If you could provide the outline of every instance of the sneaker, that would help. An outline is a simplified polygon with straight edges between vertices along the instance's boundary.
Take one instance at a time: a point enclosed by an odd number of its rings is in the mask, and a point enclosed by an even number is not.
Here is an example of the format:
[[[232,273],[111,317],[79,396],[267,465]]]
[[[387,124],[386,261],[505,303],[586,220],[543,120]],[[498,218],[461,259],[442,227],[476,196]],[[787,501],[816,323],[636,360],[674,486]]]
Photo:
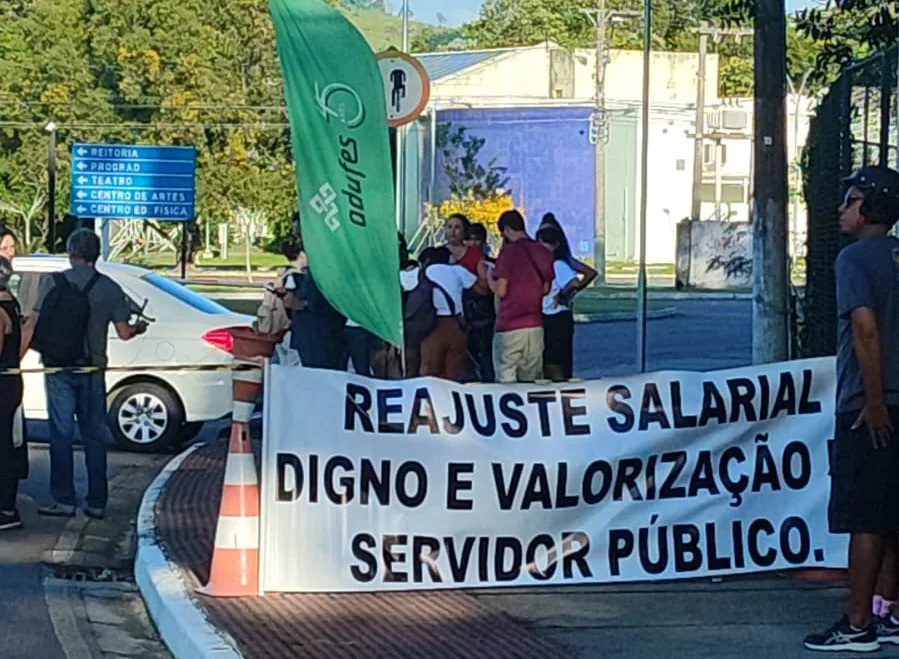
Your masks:
[[[875,619],[875,626],[877,638],[880,643],[896,644],[899,645],[899,623],[894,622],[891,615],[888,614],[887,616]]]
[[[39,508],[39,515],[51,517],[75,517],[76,511],[76,507],[58,503],[53,503],[52,505]]]
[[[0,531],[20,528],[22,527],[22,523],[18,510],[11,511],[13,512],[0,511]]]
[[[104,508],[97,508],[86,505],[82,508],[83,512],[87,517],[98,520],[103,519],[105,512]]]
[[[877,633],[873,624],[862,630],[857,630],[851,627],[848,616],[844,616],[841,620],[826,631],[820,634],[814,634],[805,638],[804,645],[808,650],[823,651],[840,651],[873,652],[880,649]]]

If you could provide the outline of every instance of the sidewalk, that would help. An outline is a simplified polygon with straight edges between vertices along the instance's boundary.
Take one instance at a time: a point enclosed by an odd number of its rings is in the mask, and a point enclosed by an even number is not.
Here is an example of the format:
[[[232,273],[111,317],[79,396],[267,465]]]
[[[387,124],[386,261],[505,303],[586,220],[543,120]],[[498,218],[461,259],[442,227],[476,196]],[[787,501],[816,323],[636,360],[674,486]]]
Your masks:
[[[207,579],[225,455],[223,442],[203,447],[188,456],[170,478],[156,506],[156,536],[172,563],[176,564],[185,592],[236,651],[224,656],[241,656],[251,659],[374,657],[434,659],[464,657],[550,659],[556,657],[659,659],[797,658],[817,656],[802,649],[803,635],[822,629],[840,615],[844,594],[840,586],[802,583],[775,574],[721,581],[685,581],[656,584],[374,594],[273,595],[235,600],[205,598],[193,592]],[[899,658],[899,647],[885,646],[876,657]]]
[[[109,456],[109,482],[110,498],[105,517],[99,520],[85,517],[79,510],[77,516],[65,522],[53,548],[44,552],[41,558],[48,571],[43,581],[47,610],[59,643],[70,658],[113,659],[163,659],[170,656],[156,634],[133,579],[132,570],[136,546],[135,518],[144,491],[168,459],[164,457],[111,452]],[[23,534],[48,523],[47,519],[37,517],[36,505],[29,501],[25,512],[28,524]],[[47,448],[41,444],[31,448],[33,472],[39,471],[39,465],[48,464]],[[76,461],[83,459],[78,450]]]

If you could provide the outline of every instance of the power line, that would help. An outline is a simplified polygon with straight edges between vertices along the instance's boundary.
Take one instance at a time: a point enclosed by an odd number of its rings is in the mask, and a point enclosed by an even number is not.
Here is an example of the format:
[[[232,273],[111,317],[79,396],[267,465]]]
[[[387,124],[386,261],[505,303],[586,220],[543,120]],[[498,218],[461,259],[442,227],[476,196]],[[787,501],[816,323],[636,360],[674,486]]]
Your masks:
[[[287,106],[239,105],[215,105],[211,104],[179,105],[119,103],[113,101],[94,104],[99,108],[130,109],[153,109],[177,111],[214,110],[228,111],[233,110],[274,111],[285,112]],[[89,107],[93,104],[72,102],[60,103],[53,103],[40,101],[0,100],[0,106],[39,107]]]
[[[174,129],[182,130],[189,128],[252,128],[260,130],[290,128],[290,123],[245,122],[193,123],[166,123],[158,124],[134,122],[118,123],[68,123],[57,121],[57,128],[68,130],[111,129],[150,130],[163,129],[167,130]],[[0,127],[19,128],[30,128],[43,129],[45,122],[8,122],[0,121]]]

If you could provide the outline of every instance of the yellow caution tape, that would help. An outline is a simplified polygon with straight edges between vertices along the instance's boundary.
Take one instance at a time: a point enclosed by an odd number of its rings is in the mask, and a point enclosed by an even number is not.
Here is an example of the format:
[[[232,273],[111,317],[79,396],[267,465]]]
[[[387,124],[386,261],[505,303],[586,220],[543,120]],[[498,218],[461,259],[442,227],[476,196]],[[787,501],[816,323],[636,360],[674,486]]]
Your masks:
[[[236,362],[232,364],[218,365],[168,365],[133,367],[122,366],[114,367],[97,367],[93,366],[71,367],[46,367],[30,368],[0,369],[0,376],[17,376],[31,374],[40,374],[51,375],[65,373],[83,375],[104,372],[127,372],[131,373],[154,372],[178,372],[189,371],[212,372],[252,370],[262,368],[262,363],[256,364],[249,362]]]

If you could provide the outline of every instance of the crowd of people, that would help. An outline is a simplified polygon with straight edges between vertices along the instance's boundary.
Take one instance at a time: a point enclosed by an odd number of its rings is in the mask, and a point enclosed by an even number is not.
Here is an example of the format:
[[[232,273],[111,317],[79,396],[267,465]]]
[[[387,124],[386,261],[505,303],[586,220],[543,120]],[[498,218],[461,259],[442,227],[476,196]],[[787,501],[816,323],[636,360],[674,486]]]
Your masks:
[[[524,218],[516,209],[503,213],[497,224],[503,244],[496,258],[492,257],[487,228],[457,213],[445,219],[442,245],[427,247],[412,261],[403,235],[398,236],[406,343],[401,354],[340,314],[321,294],[308,267],[300,237],[283,243],[282,251],[289,265],[265,296],[256,318],[260,332],[287,333],[286,343],[297,352],[300,362],[307,367],[346,370],[351,364],[354,373],[383,378],[429,376],[462,382],[531,382],[543,379],[563,381],[573,378],[574,319],[572,305],[573,296],[593,281],[597,272],[573,257],[565,232],[553,214],[545,214],[534,239],[528,235]]]
[[[106,391],[104,370],[107,365],[107,339],[110,324],[121,340],[128,341],[144,333],[148,327],[142,322],[131,323],[131,308],[126,294],[113,280],[97,271],[95,265],[100,255],[100,240],[90,229],[76,229],[68,238],[66,247],[71,268],[42,280],[34,310],[24,319],[19,305],[11,290],[17,242],[13,232],[0,226],[0,371],[20,369],[23,355],[32,347],[39,351],[44,367],[63,369],[45,375],[50,435],[50,492],[52,503],[39,509],[41,515],[56,517],[75,517],[77,504],[74,481],[73,448],[76,437],[76,423],[81,436],[88,479],[88,492],[82,507],[84,514],[93,518],[103,518],[108,498],[107,465],[108,427],[106,421]],[[18,528],[22,523],[16,504],[19,483],[28,477],[27,429],[22,412],[23,382],[21,374],[2,373],[0,377],[0,531]]]

